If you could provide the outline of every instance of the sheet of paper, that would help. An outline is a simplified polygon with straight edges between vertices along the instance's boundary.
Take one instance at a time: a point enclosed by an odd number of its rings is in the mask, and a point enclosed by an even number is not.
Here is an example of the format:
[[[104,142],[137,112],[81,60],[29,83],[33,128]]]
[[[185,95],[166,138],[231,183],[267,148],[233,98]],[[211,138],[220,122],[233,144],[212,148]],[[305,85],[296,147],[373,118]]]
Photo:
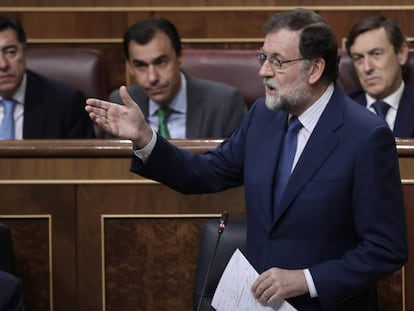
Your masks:
[[[296,309],[286,301],[284,301],[277,306],[272,307],[261,305],[253,296],[251,292],[251,287],[258,276],[257,272],[251,265],[238,248],[232,256],[227,265],[219,282],[212,300],[212,306],[218,311],[270,311],[274,310],[281,311],[296,311]]]

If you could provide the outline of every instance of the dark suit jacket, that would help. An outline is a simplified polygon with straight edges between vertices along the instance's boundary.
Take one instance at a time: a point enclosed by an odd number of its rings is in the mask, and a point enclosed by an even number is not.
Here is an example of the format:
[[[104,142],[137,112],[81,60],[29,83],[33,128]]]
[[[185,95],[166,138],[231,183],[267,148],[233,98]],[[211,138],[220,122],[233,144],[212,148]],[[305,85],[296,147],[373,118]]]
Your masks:
[[[399,105],[397,113],[394,127],[393,132],[395,137],[403,138],[407,138],[414,137],[414,91],[412,90],[406,85],[403,92]],[[367,106],[365,92],[362,90],[349,94],[350,97],[365,107]]]
[[[8,273],[0,271],[0,311],[23,311],[24,309],[22,290],[20,280]]]
[[[190,139],[201,138],[218,138],[229,137],[240,125],[246,112],[246,105],[241,95],[238,90],[230,86],[215,82],[193,78],[186,76],[187,82],[187,115],[186,138]],[[130,85],[128,89],[129,94],[140,107],[145,117],[148,118],[149,110],[149,97],[142,92],[137,85]],[[122,104],[118,89],[110,94],[109,101]]]
[[[85,109],[85,97],[81,92],[71,87],[56,81],[53,81],[28,70],[27,73],[27,84],[24,107],[23,139],[60,139],[95,138],[94,126]]]
[[[184,193],[197,193],[216,192],[232,187],[244,185],[247,214],[247,257],[259,273],[273,267],[289,269],[300,269],[309,268],[318,293],[318,298],[311,300],[308,294],[288,300],[299,310],[372,310],[376,301],[370,302],[372,290],[377,280],[402,266],[407,258],[407,238],[402,191],[394,136],[381,119],[354,102],[336,87],[333,95],[316,126],[292,174],[279,206],[275,206],[273,198],[278,154],[286,127],[287,113],[279,111],[268,111],[262,98],[249,111],[240,129],[232,136],[213,151],[203,155],[198,155],[180,150],[159,136],[153,152],[145,164],[135,156],[132,161],[131,170],[145,177],[154,179]],[[272,209],[278,209],[277,217],[272,217]]]

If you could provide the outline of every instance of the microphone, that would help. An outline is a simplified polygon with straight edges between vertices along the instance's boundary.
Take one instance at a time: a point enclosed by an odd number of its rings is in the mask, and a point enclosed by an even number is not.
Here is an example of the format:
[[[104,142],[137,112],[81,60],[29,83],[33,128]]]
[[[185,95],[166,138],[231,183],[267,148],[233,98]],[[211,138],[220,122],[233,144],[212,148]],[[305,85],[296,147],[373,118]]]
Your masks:
[[[216,253],[219,243],[222,234],[227,224],[228,220],[228,212],[224,211],[221,216],[218,228],[218,235],[216,241],[216,243],[210,258],[207,271],[205,277],[203,286],[198,304],[197,311],[200,311],[204,296],[210,272]]]
[[[228,220],[228,212],[226,211],[224,211],[221,216],[219,226],[218,233],[221,234],[224,230],[227,224]]]

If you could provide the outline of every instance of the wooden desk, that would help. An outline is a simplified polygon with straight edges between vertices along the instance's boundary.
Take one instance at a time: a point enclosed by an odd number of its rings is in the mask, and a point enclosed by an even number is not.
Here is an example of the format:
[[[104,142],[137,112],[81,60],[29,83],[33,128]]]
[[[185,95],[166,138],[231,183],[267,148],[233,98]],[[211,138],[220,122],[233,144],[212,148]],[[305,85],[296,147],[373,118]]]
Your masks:
[[[192,310],[192,295],[198,251],[199,234],[203,223],[227,210],[232,218],[244,217],[243,188],[232,189],[221,193],[204,195],[182,195],[159,184],[129,172],[131,149],[130,141],[110,140],[69,140],[65,141],[34,140],[22,141],[0,142],[0,192],[2,201],[0,213],[0,220],[11,227],[17,260],[17,275],[22,278],[28,310]],[[399,271],[381,283],[380,289],[382,310],[414,310],[414,297],[405,293],[412,293],[414,289],[413,260],[411,255],[409,262],[403,271]],[[410,236],[413,236],[414,182],[414,141],[398,141]],[[182,148],[200,153],[215,147],[219,141],[194,140],[190,141],[172,141]]]

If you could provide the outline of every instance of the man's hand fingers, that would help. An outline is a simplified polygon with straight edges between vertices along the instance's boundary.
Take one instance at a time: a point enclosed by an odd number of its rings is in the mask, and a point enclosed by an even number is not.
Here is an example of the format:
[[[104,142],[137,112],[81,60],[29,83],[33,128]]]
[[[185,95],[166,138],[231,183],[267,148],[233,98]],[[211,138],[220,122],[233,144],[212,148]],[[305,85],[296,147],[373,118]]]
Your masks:
[[[121,86],[119,90],[121,99],[122,99],[123,104],[127,107],[132,107],[136,106],[136,104],[132,98],[130,96],[128,92],[126,87],[125,86]]]

